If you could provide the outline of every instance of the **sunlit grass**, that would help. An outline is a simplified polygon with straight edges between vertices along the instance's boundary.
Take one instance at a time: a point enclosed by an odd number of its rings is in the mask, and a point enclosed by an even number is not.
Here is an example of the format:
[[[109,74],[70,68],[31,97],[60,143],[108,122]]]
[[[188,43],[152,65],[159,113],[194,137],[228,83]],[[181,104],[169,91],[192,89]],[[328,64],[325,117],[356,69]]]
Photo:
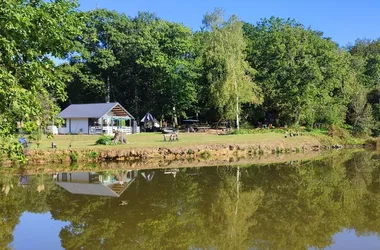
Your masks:
[[[165,147],[172,147],[205,145],[224,144],[246,144],[262,142],[265,143],[275,142],[284,138],[284,135],[277,133],[254,134],[236,135],[219,135],[203,133],[179,133],[179,141],[171,142],[164,142],[162,133],[139,133],[141,134],[128,135],[127,138],[128,143],[124,145],[95,145],[96,140],[101,136],[97,135],[57,135],[50,139],[46,138],[42,140],[39,149],[47,149],[51,148],[52,141],[56,143],[58,149],[79,148],[123,148],[127,147],[132,148],[142,148]],[[297,140],[303,141],[307,139],[306,137],[296,137],[292,138],[292,141]],[[32,144],[32,149],[36,148],[36,144]]]

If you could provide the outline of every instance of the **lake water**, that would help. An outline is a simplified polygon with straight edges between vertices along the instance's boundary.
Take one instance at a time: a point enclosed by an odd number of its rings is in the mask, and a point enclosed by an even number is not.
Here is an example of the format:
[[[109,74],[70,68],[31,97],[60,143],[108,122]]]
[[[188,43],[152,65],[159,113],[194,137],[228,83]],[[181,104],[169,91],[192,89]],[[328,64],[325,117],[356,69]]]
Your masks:
[[[380,249],[380,157],[372,152],[348,153],[338,152],[335,157],[309,162],[289,162],[284,164],[231,166],[192,168],[141,170],[124,170],[97,172],[80,172],[27,175],[25,171],[12,175],[0,174],[0,249],[50,249],[250,249],[366,249]]]

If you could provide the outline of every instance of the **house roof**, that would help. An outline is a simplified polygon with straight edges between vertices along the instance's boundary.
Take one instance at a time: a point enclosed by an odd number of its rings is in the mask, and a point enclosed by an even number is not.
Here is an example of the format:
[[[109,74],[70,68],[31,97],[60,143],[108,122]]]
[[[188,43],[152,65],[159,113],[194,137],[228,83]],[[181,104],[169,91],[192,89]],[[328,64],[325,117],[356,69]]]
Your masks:
[[[72,104],[62,111],[60,112],[58,116],[64,118],[100,118],[104,116],[109,112],[112,111],[118,116],[125,116],[134,119],[134,117],[123,107],[117,102],[111,103],[103,103],[81,104]]]

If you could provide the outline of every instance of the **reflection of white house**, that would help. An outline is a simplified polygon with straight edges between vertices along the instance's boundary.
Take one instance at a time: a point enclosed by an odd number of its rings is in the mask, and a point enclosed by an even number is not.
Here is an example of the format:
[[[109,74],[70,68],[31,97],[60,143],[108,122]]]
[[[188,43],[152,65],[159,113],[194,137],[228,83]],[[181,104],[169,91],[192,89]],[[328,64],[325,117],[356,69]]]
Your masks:
[[[132,184],[135,179],[137,175],[137,170],[124,172],[117,175],[103,175],[102,173],[90,172],[59,173],[56,178],[56,184],[67,190],[69,192],[75,194],[93,195],[104,196],[118,197]]]
[[[73,104],[69,106],[61,112],[60,111],[59,117],[64,118],[66,122],[65,124],[66,128],[59,128],[58,131],[61,134],[66,134],[71,133],[75,134],[79,133],[88,134],[113,134],[112,130],[118,130],[127,133],[138,133],[139,131],[134,118],[125,108],[116,102],[114,103],[104,103],[82,104]]]

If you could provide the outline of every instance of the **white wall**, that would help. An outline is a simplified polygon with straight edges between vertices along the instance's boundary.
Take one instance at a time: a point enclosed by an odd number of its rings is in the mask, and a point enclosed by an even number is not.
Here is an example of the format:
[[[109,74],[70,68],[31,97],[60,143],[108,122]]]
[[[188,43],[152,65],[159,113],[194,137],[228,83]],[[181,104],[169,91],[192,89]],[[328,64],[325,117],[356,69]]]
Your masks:
[[[66,128],[70,128],[68,130],[68,132],[73,133],[75,134],[80,132],[81,129],[83,134],[87,134],[89,133],[89,129],[88,118],[71,118],[71,125],[70,123],[70,119],[68,119],[68,121],[66,124]]]

